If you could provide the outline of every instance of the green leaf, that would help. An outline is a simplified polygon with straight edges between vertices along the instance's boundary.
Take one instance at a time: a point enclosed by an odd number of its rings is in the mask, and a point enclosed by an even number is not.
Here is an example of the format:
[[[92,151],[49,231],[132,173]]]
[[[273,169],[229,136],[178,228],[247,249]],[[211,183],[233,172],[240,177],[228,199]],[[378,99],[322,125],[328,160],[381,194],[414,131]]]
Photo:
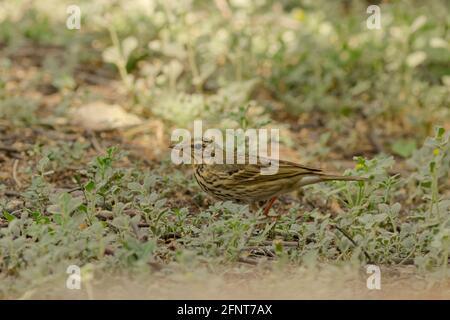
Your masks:
[[[84,213],[87,213],[88,210],[86,205],[84,204],[83,204],[77,209]]]
[[[126,38],[122,41],[122,50],[123,56],[126,62],[128,60],[131,53],[133,51],[137,48],[138,44],[138,40],[134,37],[131,36]]]
[[[110,157],[111,161],[114,155],[117,151],[117,148],[114,146],[110,146],[112,147],[107,148],[107,153],[109,159]]]
[[[130,191],[134,191],[139,192],[143,191],[142,185],[140,183],[136,182],[129,182],[131,183],[127,183],[129,184],[127,185],[130,190]]]
[[[416,149],[417,148],[416,143],[413,139],[400,139],[396,141],[391,145],[392,150],[394,153],[403,157],[406,158],[410,157]]]
[[[93,182],[92,180],[88,182],[84,187],[86,191],[90,192],[95,189],[95,185],[94,180]]]
[[[430,182],[432,181],[424,181],[426,182],[421,182],[421,186],[425,188],[430,188],[432,183]]]
[[[429,168],[431,173],[433,173],[435,169],[436,165],[436,163],[437,162],[433,161],[431,163],[430,161]]]
[[[47,224],[51,221],[50,220],[48,217],[44,216],[38,211],[32,211],[31,214],[33,218],[36,222],[36,223],[41,224]]]
[[[3,215],[9,223],[10,222],[12,221],[17,218],[13,215],[12,215],[6,211],[3,211]]]
[[[110,63],[117,64],[120,62],[121,58],[119,50],[115,47],[107,47],[103,52],[102,56],[104,61]]]
[[[373,219],[374,221],[379,223],[384,221],[389,216],[385,213],[379,213],[381,214],[377,214],[373,215]]]

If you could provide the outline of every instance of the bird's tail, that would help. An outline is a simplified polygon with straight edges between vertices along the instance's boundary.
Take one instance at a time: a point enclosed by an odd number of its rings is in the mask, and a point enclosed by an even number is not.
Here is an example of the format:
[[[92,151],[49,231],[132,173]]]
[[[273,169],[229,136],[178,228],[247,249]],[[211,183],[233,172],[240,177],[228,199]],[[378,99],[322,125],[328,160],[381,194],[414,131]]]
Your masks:
[[[352,176],[333,175],[327,174],[316,174],[306,177],[305,177],[299,182],[299,186],[303,186],[317,183],[327,181],[366,181],[367,179],[362,177]]]
[[[337,181],[366,181],[367,179],[362,177],[354,176],[333,175],[324,174],[322,175],[320,175],[321,180],[324,181],[334,180]]]

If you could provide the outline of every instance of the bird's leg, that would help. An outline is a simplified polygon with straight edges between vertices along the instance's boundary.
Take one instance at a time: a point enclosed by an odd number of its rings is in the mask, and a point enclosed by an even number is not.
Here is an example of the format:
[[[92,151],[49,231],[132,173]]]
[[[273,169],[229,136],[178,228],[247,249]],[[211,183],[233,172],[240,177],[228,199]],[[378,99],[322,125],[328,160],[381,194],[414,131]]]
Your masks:
[[[272,197],[268,202],[264,210],[264,215],[267,216],[268,216],[269,212],[270,209],[277,198],[276,196],[274,197]]]

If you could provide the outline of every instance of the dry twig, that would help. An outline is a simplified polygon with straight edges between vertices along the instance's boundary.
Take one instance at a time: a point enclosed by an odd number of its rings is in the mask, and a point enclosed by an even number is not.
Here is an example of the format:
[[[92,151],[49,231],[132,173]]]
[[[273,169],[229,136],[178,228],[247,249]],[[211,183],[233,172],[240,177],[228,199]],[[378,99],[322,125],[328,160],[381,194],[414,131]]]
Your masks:
[[[20,188],[22,187],[22,185],[17,176],[17,170],[19,161],[20,160],[16,159],[13,164],[13,173],[12,171],[13,178],[17,186]]]

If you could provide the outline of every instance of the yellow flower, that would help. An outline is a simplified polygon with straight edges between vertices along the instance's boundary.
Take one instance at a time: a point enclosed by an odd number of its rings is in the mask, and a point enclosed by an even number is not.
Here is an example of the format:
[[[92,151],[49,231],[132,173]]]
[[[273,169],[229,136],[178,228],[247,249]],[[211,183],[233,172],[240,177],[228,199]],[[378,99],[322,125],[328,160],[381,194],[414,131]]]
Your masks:
[[[433,155],[436,156],[437,156],[441,153],[440,152],[439,148],[435,148],[433,151]]]
[[[299,8],[295,9],[294,9],[292,13],[294,18],[295,19],[299,21],[303,21],[305,18],[305,14],[304,10],[303,10]]]

